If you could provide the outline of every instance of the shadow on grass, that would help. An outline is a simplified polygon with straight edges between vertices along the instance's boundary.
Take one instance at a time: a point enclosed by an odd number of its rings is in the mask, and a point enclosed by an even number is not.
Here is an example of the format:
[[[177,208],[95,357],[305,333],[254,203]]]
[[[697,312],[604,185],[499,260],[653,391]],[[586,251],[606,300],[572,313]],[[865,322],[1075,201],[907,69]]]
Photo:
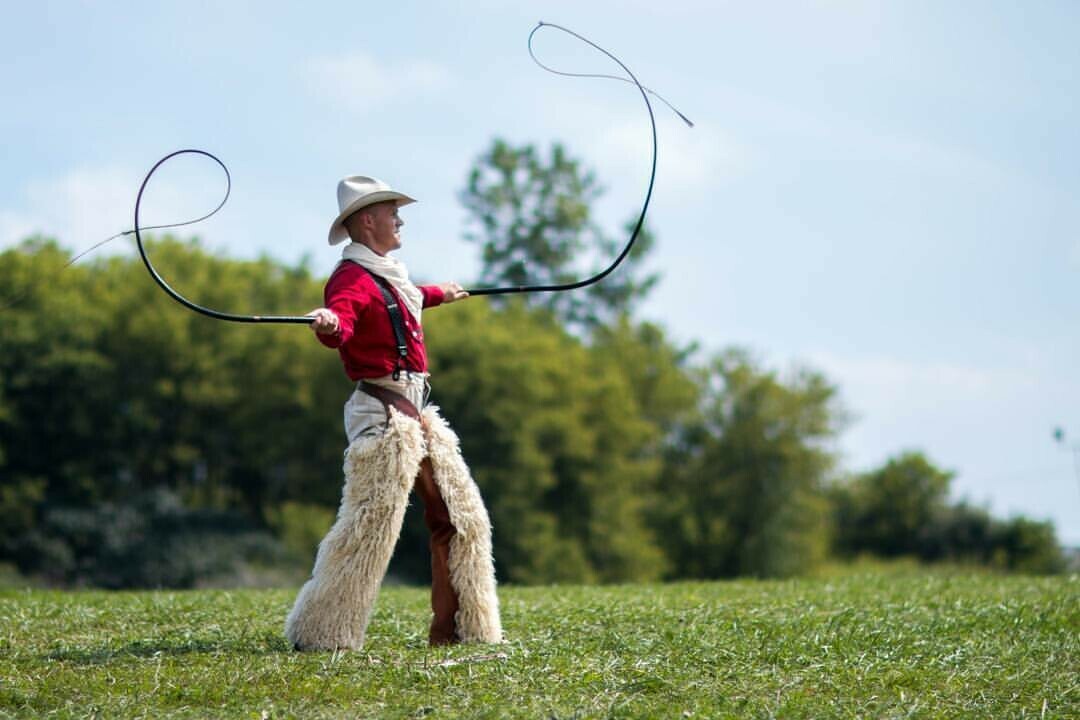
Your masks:
[[[245,640],[210,640],[186,639],[174,641],[164,640],[159,641],[143,640],[128,643],[121,646],[106,645],[95,648],[67,648],[57,649],[43,655],[43,659],[72,663],[78,665],[98,665],[131,658],[175,657],[196,654],[231,656],[243,655],[250,656],[260,656],[294,652],[283,637],[268,636],[264,638],[253,638]]]

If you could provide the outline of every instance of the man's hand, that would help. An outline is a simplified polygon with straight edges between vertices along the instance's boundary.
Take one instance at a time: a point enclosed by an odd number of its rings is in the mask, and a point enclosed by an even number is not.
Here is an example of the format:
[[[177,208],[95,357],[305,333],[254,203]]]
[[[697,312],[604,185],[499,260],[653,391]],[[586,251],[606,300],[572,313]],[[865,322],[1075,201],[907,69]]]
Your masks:
[[[443,303],[449,303],[469,297],[469,293],[463,289],[461,285],[455,282],[447,282],[438,286],[444,294]]]
[[[308,313],[306,316],[314,318],[309,326],[318,334],[335,334],[339,331],[340,327],[338,316],[332,311],[327,308],[318,308]]]

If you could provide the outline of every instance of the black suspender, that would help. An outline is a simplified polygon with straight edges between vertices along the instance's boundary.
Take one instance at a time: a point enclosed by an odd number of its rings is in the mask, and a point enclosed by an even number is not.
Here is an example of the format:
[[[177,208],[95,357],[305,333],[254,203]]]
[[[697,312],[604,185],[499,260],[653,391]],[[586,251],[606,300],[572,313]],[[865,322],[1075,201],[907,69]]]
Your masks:
[[[390,290],[388,281],[379,275],[367,269],[363,268],[373,279],[380,290],[386,305],[392,327],[394,332],[398,355],[392,375],[395,381],[400,379],[401,370],[405,369],[405,362],[407,355],[407,341],[402,311],[394,295]]]

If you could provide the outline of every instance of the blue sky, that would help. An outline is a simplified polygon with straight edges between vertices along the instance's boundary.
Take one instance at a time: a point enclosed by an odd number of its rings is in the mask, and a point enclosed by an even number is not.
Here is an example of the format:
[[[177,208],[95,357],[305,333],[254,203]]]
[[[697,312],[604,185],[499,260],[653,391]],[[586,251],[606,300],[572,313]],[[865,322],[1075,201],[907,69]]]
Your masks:
[[[13,4],[0,27],[3,159],[0,177],[0,248],[40,230],[77,250],[130,226],[133,200],[142,176],[158,158],[179,147],[202,147],[220,156],[234,173],[234,196],[221,214],[195,229],[209,247],[243,258],[266,254],[329,269],[338,254],[325,243],[337,179],[346,174],[374,174],[422,200],[407,211],[403,256],[417,278],[469,280],[477,273],[477,250],[462,240],[465,218],[457,200],[471,162],[497,135],[516,143],[561,141],[593,168],[608,191],[596,210],[611,232],[637,209],[644,193],[650,156],[645,110],[630,85],[549,76],[531,63],[524,40],[538,19],[567,25],[609,49],[698,124],[692,131],[658,105],[660,156],[650,221],[660,238],[650,265],[665,278],[642,311],[683,340],[700,340],[708,351],[739,344],[781,372],[806,363],[833,379],[854,419],[837,442],[848,470],[866,469],[905,449],[919,449],[956,474],[954,492],[1003,516],[1018,513],[1054,521],[1063,540],[1080,545],[1080,481],[1068,449],[1052,442],[1052,428],[1064,426],[1068,443],[1080,443],[1080,132],[1080,5],[1072,2],[642,2],[477,2],[400,2],[375,10],[362,3],[188,2],[43,2]],[[146,223],[189,218],[216,204],[222,181],[209,164],[183,160],[161,171],[147,198]],[[553,31],[537,36],[536,49],[545,62],[572,71],[613,72],[606,60]]]

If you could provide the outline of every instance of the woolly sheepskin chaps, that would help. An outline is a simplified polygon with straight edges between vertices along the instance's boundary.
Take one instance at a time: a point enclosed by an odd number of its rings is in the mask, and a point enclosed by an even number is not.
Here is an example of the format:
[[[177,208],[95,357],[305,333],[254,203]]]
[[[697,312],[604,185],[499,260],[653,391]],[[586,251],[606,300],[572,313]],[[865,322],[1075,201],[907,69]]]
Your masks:
[[[423,425],[391,408],[387,430],[377,438],[358,438],[345,452],[343,497],[335,524],[319,545],[312,576],[302,588],[286,621],[285,634],[291,645],[301,650],[361,648],[374,603],[399,535],[408,498],[424,456],[430,456],[436,482],[457,532],[451,540],[449,559],[450,580],[460,600],[456,620],[458,636],[463,642],[501,642],[502,634],[493,565],[490,522],[483,501],[460,453],[458,438],[439,415],[436,407],[430,406],[423,411]]]

